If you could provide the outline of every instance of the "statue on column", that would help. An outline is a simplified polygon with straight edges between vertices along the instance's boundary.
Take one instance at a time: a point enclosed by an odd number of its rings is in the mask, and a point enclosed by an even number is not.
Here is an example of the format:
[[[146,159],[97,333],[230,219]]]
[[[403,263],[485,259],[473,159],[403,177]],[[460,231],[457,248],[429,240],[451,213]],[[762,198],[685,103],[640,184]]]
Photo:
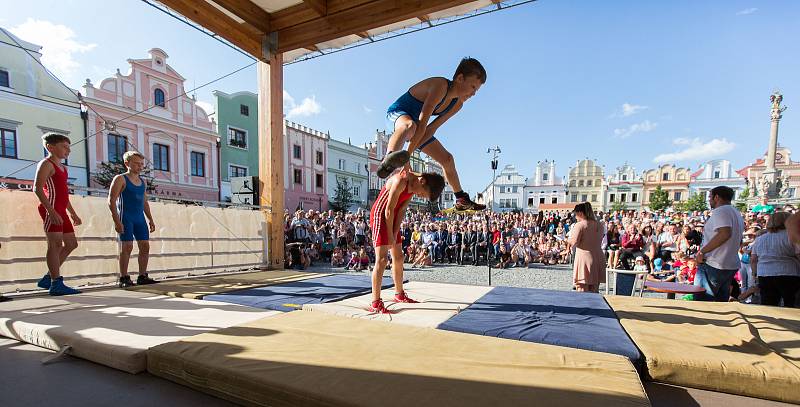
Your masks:
[[[781,198],[790,198],[789,193],[789,176],[788,174],[781,178],[776,181],[776,190]]]
[[[782,118],[781,113],[786,110],[787,106],[781,107],[780,104],[782,103],[783,97],[781,93],[777,90],[770,96],[770,100],[772,104],[771,117],[772,120],[778,120]]]
[[[768,176],[764,176],[761,180],[758,191],[761,196],[764,197],[768,197],[770,188],[771,186],[771,182]]]

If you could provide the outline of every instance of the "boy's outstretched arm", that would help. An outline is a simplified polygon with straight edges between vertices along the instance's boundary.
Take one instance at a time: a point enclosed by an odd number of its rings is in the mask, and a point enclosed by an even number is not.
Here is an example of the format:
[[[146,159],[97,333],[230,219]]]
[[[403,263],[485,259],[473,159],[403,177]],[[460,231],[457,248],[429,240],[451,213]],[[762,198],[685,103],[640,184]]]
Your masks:
[[[413,154],[414,150],[424,141],[429,120],[432,115],[437,103],[443,99],[447,92],[447,86],[443,86],[437,82],[437,86],[432,86],[425,99],[414,134],[409,142],[408,152]]]

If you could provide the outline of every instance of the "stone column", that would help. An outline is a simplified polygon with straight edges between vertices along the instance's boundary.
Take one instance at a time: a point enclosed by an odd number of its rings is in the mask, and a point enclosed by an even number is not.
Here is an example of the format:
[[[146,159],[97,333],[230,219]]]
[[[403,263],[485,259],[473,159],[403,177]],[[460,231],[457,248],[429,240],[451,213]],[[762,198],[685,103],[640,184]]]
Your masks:
[[[779,192],[776,187],[776,181],[780,176],[780,171],[776,169],[776,154],[778,135],[779,122],[782,117],[782,112],[786,110],[786,106],[781,106],[782,98],[782,94],[777,90],[769,97],[772,104],[771,115],[771,121],[770,138],[766,162],[766,169],[763,174],[758,187],[759,192],[766,193],[767,196],[771,198],[777,197]]]

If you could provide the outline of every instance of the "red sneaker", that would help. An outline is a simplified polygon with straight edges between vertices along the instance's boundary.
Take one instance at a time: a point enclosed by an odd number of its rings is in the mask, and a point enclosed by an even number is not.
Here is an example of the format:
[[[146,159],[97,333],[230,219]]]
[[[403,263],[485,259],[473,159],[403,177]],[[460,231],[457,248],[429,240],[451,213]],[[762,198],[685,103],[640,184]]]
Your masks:
[[[396,293],[394,299],[395,302],[402,303],[418,303],[418,301],[412,299],[407,296],[405,292],[400,292],[402,293]]]
[[[375,300],[377,301],[373,301],[368,309],[369,312],[381,314],[392,314],[392,312],[385,307],[383,301],[381,300]]]

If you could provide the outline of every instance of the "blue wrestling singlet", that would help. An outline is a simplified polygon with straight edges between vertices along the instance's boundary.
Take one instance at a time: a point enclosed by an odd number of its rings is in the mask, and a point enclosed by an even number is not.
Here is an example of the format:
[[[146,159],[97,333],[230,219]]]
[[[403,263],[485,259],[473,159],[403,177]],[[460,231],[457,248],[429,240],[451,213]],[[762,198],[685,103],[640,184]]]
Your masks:
[[[146,183],[144,179],[140,178],[141,183],[137,186],[130,181],[127,176],[123,174],[126,183],[125,187],[121,193],[118,202],[118,208],[124,229],[123,233],[119,235],[121,241],[142,241],[149,240],[149,229],[144,214],[144,196],[146,187]]]
[[[408,90],[396,100],[387,110],[387,121],[386,126],[388,134],[394,133],[396,120],[403,115],[409,115],[414,122],[418,123],[424,102],[416,99]],[[450,111],[457,102],[459,98],[453,98],[448,106],[445,107],[444,110],[437,112],[443,103],[447,95],[446,94],[433,110],[433,116],[439,116],[445,114]],[[417,149],[420,150],[435,140],[435,136],[423,142]],[[442,77],[447,83],[448,92],[452,85],[452,81]]]

